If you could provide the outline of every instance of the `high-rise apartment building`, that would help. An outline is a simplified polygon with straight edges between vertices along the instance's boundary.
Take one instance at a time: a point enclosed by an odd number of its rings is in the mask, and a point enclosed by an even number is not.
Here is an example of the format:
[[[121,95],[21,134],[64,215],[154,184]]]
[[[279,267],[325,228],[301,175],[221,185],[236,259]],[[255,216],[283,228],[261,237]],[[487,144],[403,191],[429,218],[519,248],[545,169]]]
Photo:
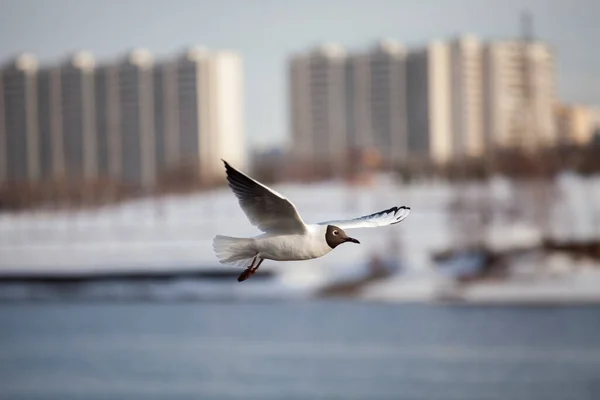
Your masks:
[[[0,69],[0,184],[9,181],[33,181],[58,179],[74,183],[89,182],[102,177],[137,188],[152,189],[161,173],[180,166],[190,167],[205,184],[223,179],[221,158],[225,159],[240,168],[246,168],[246,156],[244,147],[243,66],[240,55],[227,51],[210,51],[194,47],[172,59],[156,62],[148,51],[141,49],[132,51],[116,62],[96,66],[93,56],[86,52],[78,52],[61,64],[40,69],[34,56],[24,54]]]
[[[8,150],[7,145],[7,136],[5,125],[5,109],[4,105],[5,101],[4,90],[4,83],[2,74],[2,70],[0,70],[0,186],[4,184],[8,179],[7,172],[7,154]]]
[[[181,166],[191,167],[202,181],[209,183],[222,180],[222,158],[241,168],[245,167],[246,161],[244,147],[243,114],[243,84],[242,61],[237,54],[225,51],[211,52],[200,47],[192,47],[173,60],[166,60],[156,66],[154,77],[156,92],[155,100],[157,112],[155,116],[156,142],[156,153],[159,169],[163,171]]]
[[[296,159],[305,162],[309,162],[331,170],[339,170],[343,167],[349,145],[347,129],[347,110],[350,106],[347,94],[347,56],[345,50],[335,44],[325,44],[308,53],[295,55],[291,60],[289,73],[290,85],[290,97],[293,143],[293,152]]]
[[[450,162],[455,156],[479,156],[483,150],[482,118],[481,113],[481,53],[477,42],[471,38],[462,38],[452,43],[434,42],[424,48],[407,53],[401,44],[391,41],[381,41],[367,51],[348,55],[342,49],[329,45],[323,46],[310,53],[294,56],[290,69],[291,110],[294,152],[298,158],[311,161],[342,160],[349,148],[375,149],[386,163],[397,165],[412,161]]]
[[[37,78],[38,118],[39,132],[40,154],[40,166],[41,176],[43,180],[48,180],[65,178],[66,169],[65,162],[65,148],[63,136],[63,129],[61,85],[61,69],[58,67],[50,67],[39,70]]]
[[[184,163],[181,159],[181,147],[179,123],[179,94],[177,90],[179,77],[177,63],[167,61],[156,65],[154,69],[154,87],[155,91],[154,102],[155,113],[154,118],[156,141],[155,152],[156,150],[156,163],[159,176],[167,172],[180,166]]]
[[[215,51],[210,57],[208,74],[209,78],[208,90],[199,92],[206,103],[205,107],[209,110],[207,114],[209,124],[202,134],[208,144],[201,151],[200,160],[206,162],[202,167],[211,180],[223,180],[221,158],[228,159],[234,164],[244,168],[246,162],[244,134],[243,79],[243,64],[239,55],[229,51]]]
[[[96,115],[96,135],[97,151],[98,173],[99,177],[116,181],[120,181],[122,170],[122,160],[121,115],[119,96],[119,70],[116,65],[108,64],[95,67],[95,80],[94,84]]]
[[[346,92],[347,104],[346,111],[348,143],[354,147],[375,149],[387,163],[397,164],[404,161],[408,153],[407,141],[406,64],[406,54],[402,45],[392,41],[380,41],[367,52],[352,55],[348,58],[346,74]]]
[[[481,158],[485,151],[485,142],[483,112],[482,50],[479,42],[474,36],[463,36],[447,41],[434,41],[423,48],[412,51],[408,54],[407,69],[408,123],[410,158],[414,160],[425,160],[440,164],[460,161],[466,158]]]
[[[470,36],[463,36],[449,42],[450,59],[451,91],[452,148],[452,158],[457,161],[466,158],[479,158],[483,156],[485,151],[485,143],[483,109],[483,84],[482,67],[483,57],[482,46],[476,37]]]
[[[295,154],[300,159],[316,161],[343,159],[344,152],[351,147],[374,148],[387,160],[395,164],[414,161],[425,161],[442,164],[486,157],[491,149],[515,147],[528,148],[554,144],[556,140],[554,112],[555,100],[555,82],[552,52],[547,45],[538,42],[510,41],[481,42],[470,34],[446,41],[434,41],[422,48],[406,52],[399,44],[384,40],[368,51],[349,55],[337,46],[325,45],[310,53],[293,56],[290,68],[291,121]]]
[[[61,65],[60,70],[61,97],[60,108],[62,116],[62,139],[64,143],[64,161],[66,173],[69,180],[75,181],[79,180],[88,181],[98,177],[98,158],[96,128],[96,118],[94,73],[95,61],[92,55],[87,52],[78,52]]]
[[[1,88],[3,110],[0,119],[1,125],[0,130],[2,143],[0,145],[0,183],[7,182],[37,181],[41,178],[40,163],[40,145],[37,112],[37,81],[38,63],[36,58],[30,54],[22,54],[4,66],[0,75],[2,80]]]
[[[600,127],[600,112],[592,107],[581,104],[563,104],[556,107],[556,125],[558,141],[562,144],[579,145],[586,145],[591,141],[594,135]]]
[[[483,71],[485,97],[484,101],[485,131],[491,146],[495,148],[511,148],[534,149],[540,146],[553,145],[556,141],[556,131],[554,122],[555,98],[555,78],[553,53],[549,47],[543,43],[512,40],[491,42],[484,47]]]
[[[130,52],[118,65],[118,83],[119,127],[121,158],[121,174],[123,182],[127,184],[148,189],[155,185],[157,176],[156,163],[154,119],[154,89],[153,72],[154,60],[152,54],[144,49],[137,49]]]
[[[454,149],[452,114],[452,85],[450,48],[447,43],[439,42],[432,42],[423,48],[410,51],[407,58],[407,87],[408,105],[407,109],[409,159],[410,162],[427,160],[442,164],[451,161]]]

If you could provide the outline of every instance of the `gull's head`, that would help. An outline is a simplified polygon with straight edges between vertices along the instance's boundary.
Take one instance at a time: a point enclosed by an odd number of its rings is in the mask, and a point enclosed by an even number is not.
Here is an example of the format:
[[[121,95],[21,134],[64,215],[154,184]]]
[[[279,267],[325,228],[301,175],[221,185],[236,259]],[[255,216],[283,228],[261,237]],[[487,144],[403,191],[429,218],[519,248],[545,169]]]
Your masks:
[[[349,242],[360,244],[358,240],[348,236],[342,229],[336,226],[332,225],[328,225],[326,230],[325,237],[327,244],[333,249],[339,245],[344,243]]]

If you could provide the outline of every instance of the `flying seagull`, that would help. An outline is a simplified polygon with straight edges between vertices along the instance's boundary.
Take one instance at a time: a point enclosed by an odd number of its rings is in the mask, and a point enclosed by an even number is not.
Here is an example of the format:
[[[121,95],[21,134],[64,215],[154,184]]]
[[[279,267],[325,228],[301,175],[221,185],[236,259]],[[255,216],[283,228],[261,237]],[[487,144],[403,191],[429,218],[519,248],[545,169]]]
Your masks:
[[[213,242],[214,251],[221,264],[247,267],[238,278],[239,283],[254,275],[265,259],[280,261],[306,260],[322,257],[341,244],[348,242],[360,244],[358,240],[347,235],[344,229],[378,227],[396,224],[405,219],[410,212],[410,208],[405,206],[390,208],[386,210],[353,219],[329,221],[313,224],[305,224],[293,203],[284,196],[237,170],[228,163],[224,161],[229,186],[237,197],[239,204],[251,223],[265,233],[251,238],[240,238],[217,235]]]

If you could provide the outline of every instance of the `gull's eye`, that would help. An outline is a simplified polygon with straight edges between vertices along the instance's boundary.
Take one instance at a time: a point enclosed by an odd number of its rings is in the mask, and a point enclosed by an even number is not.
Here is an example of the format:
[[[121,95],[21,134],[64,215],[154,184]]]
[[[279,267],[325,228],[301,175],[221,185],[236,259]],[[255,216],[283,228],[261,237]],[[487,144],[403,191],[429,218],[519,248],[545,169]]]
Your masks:
[[[337,231],[339,230],[334,230],[333,233],[333,235],[337,236],[339,232]]]

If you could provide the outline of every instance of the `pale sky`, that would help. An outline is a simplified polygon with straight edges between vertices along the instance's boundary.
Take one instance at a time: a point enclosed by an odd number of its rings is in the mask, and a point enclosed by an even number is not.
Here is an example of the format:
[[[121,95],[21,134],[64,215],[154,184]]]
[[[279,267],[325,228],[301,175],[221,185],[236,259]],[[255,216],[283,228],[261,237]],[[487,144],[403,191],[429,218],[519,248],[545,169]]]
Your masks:
[[[289,136],[286,61],[290,53],[306,49],[322,41],[338,42],[352,50],[364,48],[379,38],[396,39],[409,46],[462,33],[473,33],[483,39],[518,35],[520,10],[527,8],[534,13],[536,36],[550,43],[556,49],[559,98],[567,101],[600,104],[600,1],[592,0],[342,0],[145,0],[0,0],[0,61],[27,50],[38,56],[42,62],[56,62],[70,52],[84,49],[93,52],[99,60],[110,59],[134,47],[146,47],[158,56],[170,55],[192,44],[235,50],[243,55],[245,72],[245,124],[249,145],[274,145],[286,142]]]

